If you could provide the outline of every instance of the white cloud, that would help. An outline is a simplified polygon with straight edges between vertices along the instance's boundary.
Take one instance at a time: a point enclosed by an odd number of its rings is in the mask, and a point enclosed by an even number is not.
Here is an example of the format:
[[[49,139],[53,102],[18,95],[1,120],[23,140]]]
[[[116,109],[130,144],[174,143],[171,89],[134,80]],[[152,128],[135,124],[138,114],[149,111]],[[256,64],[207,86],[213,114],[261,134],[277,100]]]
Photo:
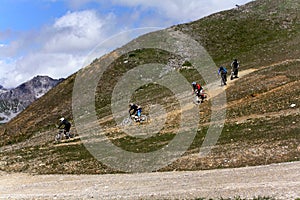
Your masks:
[[[86,55],[100,42],[104,40],[108,37],[110,29],[107,25],[113,23],[114,19],[113,15],[109,14],[103,17],[99,16],[94,10],[87,10],[86,11],[74,12],[69,12],[57,19],[52,25],[45,27],[36,34],[22,34],[17,40],[13,41],[9,44],[0,47],[0,59],[3,57],[0,63],[1,83],[4,87],[14,87],[24,82],[37,75],[48,75],[54,78],[58,78],[67,77],[81,68]],[[13,59],[13,61],[4,60],[4,57]],[[23,56],[16,57],[19,53]],[[27,48],[27,52],[22,52]]]
[[[2,85],[9,88],[11,87],[15,87],[23,82],[30,80],[33,77],[37,75],[49,75],[53,78],[61,78],[70,75],[76,71],[73,70],[77,70],[81,67],[84,57],[82,56],[75,56],[71,54],[64,54],[60,53],[56,54],[46,53],[34,53],[21,58],[16,61],[12,63],[8,63],[4,61],[0,62],[1,68],[0,74],[6,74],[5,78],[2,78],[1,82],[3,83]]]
[[[217,11],[232,8],[237,4],[243,4],[250,1],[250,0],[192,0],[187,1],[185,0],[127,0],[112,0],[108,1],[104,0],[65,0],[72,9],[77,9],[86,4],[93,2],[97,2],[103,7],[110,9],[115,10],[115,6],[119,7],[123,7],[132,11],[132,20],[135,13],[146,13],[150,11],[151,13],[148,18],[154,18],[160,22],[167,19],[168,21],[175,22],[185,22],[202,18],[202,17]],[[173,25],[172,23],[168,26]]]
[[[37,75],[47,75],[53,78],[61,78],[66,77],[79,70],[86,62],[90,62],[96,57],[98,57],[127,43],[132,37],[122,35],[115,40],[108,43],[102,43],[111,37],[122,31],[127,30],[126,25],[122,26],[118,26],[117,18],[111,13],[104,16],[99,15],[95,10],[86,10],[77,12],[68,12],[63,16],[55,20],[54,23],[44,27],[40,31],[23,33],[19,35],[18,39],[11,42],[0,48],[0,84],[8,88],[15,87]],[[102,44],[97,48],[98,52],[94,52],[93,57],[88,57],[89,53],[99,44]]]
[[[109,21],[108,17],[105,19],[100,19],[95,11],[89,10],[78,12],[69,12],[61,18],[57,19],[51,28],[51,35],[49,39],[45,45],[45,51],[54,52],[73,52],[85,50],[92,47],[96,43],[104,37],[103,29],[106,22]]]
[[[236,4],[244,4],[251,1],[249,0],[229,0],[225,1],[219,0],[188,0],[190,1],[182,0],[150,0],[152,1],[146,0],[112,0],[111,2],[116,5],[120,5],[128,7],[140,7],[144,10],[148,10],[151,8],[158,14],[162,17],[171,19],[178,22],[182,22],[199,19],[212,13],[215,12],[226,9],[234,8]],[[103,0],[99,0],[99,2],[103,2]]]
[[[0,46],[0,58],[4,58],[11,57],[15,56],[18,51],[20,50],[22,41],[14,41],[8,44],[4,44]]]
[[[0,84],[6,87],[14,87],[31,78],[37,75],[48,75],[54,78],[66,77],[75,72],[81,67],[89,52],[97,45],[116,34],[133,28],[154,26],[161,27],[167,27],[179,23],[198,19],[213,12],[234,7],[237,4],[244,4],[250,0],[229,0],[225,1],[217,0],[192,0],[188,1],[180,0],[118,0],[107,1],[101,0],[66,0],[73,9],[81,6],[89,2],[97,2],[101,5],[106,5],[112,12],[103,14],[101,10],[93,10],[69,11],[65,15],[58,18],[51,24],[46,25],[40,30],[29,31],[20,33],[14,33],[14,39],[4,45],[0,44],[0,77]],[[129,41],[129,37],[122,35],[122,37],[117,37],[116,41],[102,44],[97,56],[99,56]],[[3,33],[2,36],[13,33]]]

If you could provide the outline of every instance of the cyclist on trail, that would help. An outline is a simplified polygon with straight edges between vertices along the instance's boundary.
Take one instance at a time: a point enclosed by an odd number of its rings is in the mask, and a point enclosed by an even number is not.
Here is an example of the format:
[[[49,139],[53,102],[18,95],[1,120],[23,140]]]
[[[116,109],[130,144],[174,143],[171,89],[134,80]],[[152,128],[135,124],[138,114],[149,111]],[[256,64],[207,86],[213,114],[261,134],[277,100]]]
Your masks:
[[[60,123],[58,127],[59,130],[61,128],[59,127],[65,126],[63,127],[64,129],[64,133],[66,137],[67,140],[70,136],[70,133],[71,123],[63,117],[61,118],[60,119]]]
[[[235,60],[231,63],[232,72],[233,74],[231,76],[231,80],[235,78],[239,78],[238,77],[239,63],[237,59],[233,59]]]
[[[198,83],[196,82],[192,82],[193,89],[193,93],[196,93],[196,95],[199,99],[200,96],[201,100],[201,104],[202,102],[203,104],[205,97],[202,86]]]
[[[223,84],[226,85],[227,85],[226,81],[227,83],[227,69],[223,66],[221,66],[218,71],[218,75],[221,75],[222,81]]]
[[[129,106],[129,113],[131,117],[133,114],[138,122],[141,116],[142,109],[141,106],[140,106],[136,104],[130,103]]]

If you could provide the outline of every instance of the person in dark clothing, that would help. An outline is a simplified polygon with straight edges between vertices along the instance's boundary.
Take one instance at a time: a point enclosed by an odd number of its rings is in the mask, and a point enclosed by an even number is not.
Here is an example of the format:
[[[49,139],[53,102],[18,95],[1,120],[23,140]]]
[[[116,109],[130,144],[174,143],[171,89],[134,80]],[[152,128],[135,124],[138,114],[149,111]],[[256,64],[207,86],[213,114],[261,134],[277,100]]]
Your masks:
[[[223,66],[221,66],[218,71],[218,75],[220,75],[222,79],[222,82],[220,83],[224,83],[222,84],[227,85],[226,81],[227,83],[227,69]]]
[[[196,94],[200,94],[203,89],[201,85],[199,83],[195,82],[192,83],[193,89],[193,90]]]
[[[129,111],[130,117],[132,115],[136,115],[138,110],[138,108],[139,106],[135,104],[131,103],[129,105]]]
[[[231,63],[232,73],[231,79],[235,78],[239,78],[238,77],[239,63],[237,59],[233,59],[235,60]]]
[[[203,103],[205,98],[204,91],[203,93],[203,88],[200,84],[196,82],[192,82],[193,90],[194,94],[195,93],[198,98],[201,98],[201,103]]]
[[[129,112],[130,116],[134,115],[135,116],[135,120],[138,121],[140,120],[140,118],[142,110],[141,106],[140,106],[136,104],[130,103],[129,106]]]
[[[70,132],[71,124],[69,121],[62,117],[61,119],[60,117],[60,123],[58,127],[59,130],[63,125],[64,130],[64,134],[65,134],[67,140],[70,136]]]

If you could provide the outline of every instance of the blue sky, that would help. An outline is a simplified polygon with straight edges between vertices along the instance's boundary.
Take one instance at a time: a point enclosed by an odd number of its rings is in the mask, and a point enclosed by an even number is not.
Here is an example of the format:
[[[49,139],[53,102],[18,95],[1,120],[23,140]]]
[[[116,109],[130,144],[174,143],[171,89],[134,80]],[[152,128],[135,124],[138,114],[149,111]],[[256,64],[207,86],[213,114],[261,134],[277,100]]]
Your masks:
[[[48,75],[55,78],[67,77],[81,68],[84,60],[88,53],[97,45],[106,39],[113,35],[136,28],[153,27],[158,27],[165,28],[173,25],[196,20],[213,13],[223,10],[234,8],[236,4],[242,5],[251,1],[249,0],[191,0],[187,1],[181,0],[113,0],[109,1],[101,0],[2,0],[0,4],[0,84],[7,88],[16,86],[28,80],[37,75]],[[103,52],[99,52],[99,56],[116,47],[114,43],[112,46],[103,48]],[[119,44],[128,42],[129,38],[123,37]]]

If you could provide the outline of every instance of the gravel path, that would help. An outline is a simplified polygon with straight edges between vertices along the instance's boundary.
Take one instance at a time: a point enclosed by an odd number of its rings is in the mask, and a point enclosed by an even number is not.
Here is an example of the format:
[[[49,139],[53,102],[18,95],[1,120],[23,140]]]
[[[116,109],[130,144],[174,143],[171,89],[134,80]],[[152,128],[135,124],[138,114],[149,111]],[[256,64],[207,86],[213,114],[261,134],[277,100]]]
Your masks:
[[[176,199],[213,198],[217,198],[221,197],[226,198],[239,196],[245,198],[251,198],[260,196],[273,197],[277,199],[295,199],[300,197],[300,162],[276,164],[265,166],[250,167],[233,169],[227,169],[203,171],[154,173],[132,174],[98,175],[37,175],[0,173],[0,199],[6,199],[10,198],[15,199],[108,199]]]

